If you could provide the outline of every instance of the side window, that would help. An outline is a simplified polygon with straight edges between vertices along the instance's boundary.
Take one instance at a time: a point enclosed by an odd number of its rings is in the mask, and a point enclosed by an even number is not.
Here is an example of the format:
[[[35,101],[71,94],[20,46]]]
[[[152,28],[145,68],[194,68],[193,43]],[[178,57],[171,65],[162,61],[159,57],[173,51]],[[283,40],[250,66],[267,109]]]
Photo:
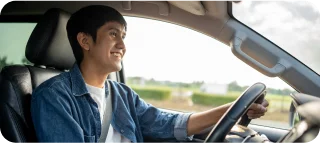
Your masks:
[[[233,55],[229,47],[212,38],[193,30],[172,24],[158,21],[139,18],[126,17],[129,27],[127,33],[126,43],[127,51],[123,61],[125,69],[126,83],[131,87],[147,102],[157,107],[185,112],[197,112],[206,110],[234,101],[247,87],[252,85],[257,82],[263,82],[268,88],[266,97],[270,104],[267,114],[261,118],[252,121],[253,124],[285,128],[289,127],[289,110],[291,102],[290,93],[295,92],[292,88],[278,78],[271,78],[264,75],[255,70],[238,59]]]
[[[18,64],[31,64],[25,57],[25,51],[26,45],[30,35],[36,24],[34,23],[0,23],[0,51],[0,72],[3,67],[7,65]]]

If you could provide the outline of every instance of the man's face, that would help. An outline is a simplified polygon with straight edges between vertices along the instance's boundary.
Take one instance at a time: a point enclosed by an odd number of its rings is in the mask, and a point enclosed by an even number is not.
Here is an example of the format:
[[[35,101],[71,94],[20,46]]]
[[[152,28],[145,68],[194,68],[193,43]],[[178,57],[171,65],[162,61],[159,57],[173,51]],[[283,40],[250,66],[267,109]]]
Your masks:
[[[123,41],[124,37],[125,39],[126,31],[125,26],[117,22],[108,22],[101,27],[97,30],[96,42],[93,42],[92,37],[89,41],[90,48],[87,52],[87,56],[90,62],[94,62],[95,65],[101,67],[103,71],[104,70],[109,72],[113,72],[121,70],[122,66],[121,65],[121,61],[126,51],[125,45]]]

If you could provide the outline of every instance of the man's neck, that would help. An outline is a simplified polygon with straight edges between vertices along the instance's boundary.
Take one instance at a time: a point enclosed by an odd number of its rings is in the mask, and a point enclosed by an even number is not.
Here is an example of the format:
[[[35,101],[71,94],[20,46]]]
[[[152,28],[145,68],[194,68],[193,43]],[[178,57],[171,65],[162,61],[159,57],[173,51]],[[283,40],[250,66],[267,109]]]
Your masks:
[[[93,86],[101,88],[104,87],[106,78],[109,74],[110,73],[105,73],[105,71],[104,71],[100,68],[94,64],[83,61],[80,65],[79,67],[85,82],[90,85]]]

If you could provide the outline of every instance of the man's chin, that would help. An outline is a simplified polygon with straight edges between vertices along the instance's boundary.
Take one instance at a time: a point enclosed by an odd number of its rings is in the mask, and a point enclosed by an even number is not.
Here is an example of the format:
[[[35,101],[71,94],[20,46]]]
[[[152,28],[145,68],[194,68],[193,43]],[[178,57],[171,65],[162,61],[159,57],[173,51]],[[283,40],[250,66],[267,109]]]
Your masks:
[[[121,70],[122,69],[122,65],[117,65],[114,72],[117,72]]]
[[[122,65],[121,64],[119,65],[105,65],[103,69],[104,71],[108,73],[117,72],[121,70],[122,69]]]

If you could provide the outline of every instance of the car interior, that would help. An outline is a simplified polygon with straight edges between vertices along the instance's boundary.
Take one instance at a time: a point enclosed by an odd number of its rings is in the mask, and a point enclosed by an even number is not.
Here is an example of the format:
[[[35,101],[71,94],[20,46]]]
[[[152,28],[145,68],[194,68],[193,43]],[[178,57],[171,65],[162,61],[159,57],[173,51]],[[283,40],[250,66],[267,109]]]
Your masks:
[[[269,40],[234,18],[232,14],[232,1],[144,1],[45,1],[13,1],[6,4],[1,11],[0,22],[8,23],[13,22],[36,22],[37,24],[29,38],[26,47],[25,56],[34,65],[10,65],[3,68],[0,75],[0,124],[2,136],[10,142],[33,142],[37,141],[30,114],[30,103],[32,91],[46,80],[70,69],[75,61],[68,39],[66,29],[66,24],[71,14],[82,7],[89,5],[106,5],[114,8],[124,15],[152,19],[171,23],[192,29],[209,36],[231,47],[231,51],[237,58],[268,77],[279,77],[299,93],[291,94],[292,100],[292,113],[297,113],[299,121],[289,130],[249,124],[251,120],[245,119],[246,107],[264,98],[266,87],[263,83],[258,83],[251,86],[242,94],[217,124],[194,136],[192,142],[265,142],[264,134],[272,142],[308,142],[312,140],[318,135],[320,124],[320,117],[316,110],[319,108],[320,78],[318,74]],[[108,78],[119,82],[126,83],[124,76],[125,72],[125,65],[121,71],[111,74]],[[160,141],[150,138],[145,138],[145,142]],[[177,112],[164,109],[169,112]],[[238,119],[242,120],[237,124]]]

